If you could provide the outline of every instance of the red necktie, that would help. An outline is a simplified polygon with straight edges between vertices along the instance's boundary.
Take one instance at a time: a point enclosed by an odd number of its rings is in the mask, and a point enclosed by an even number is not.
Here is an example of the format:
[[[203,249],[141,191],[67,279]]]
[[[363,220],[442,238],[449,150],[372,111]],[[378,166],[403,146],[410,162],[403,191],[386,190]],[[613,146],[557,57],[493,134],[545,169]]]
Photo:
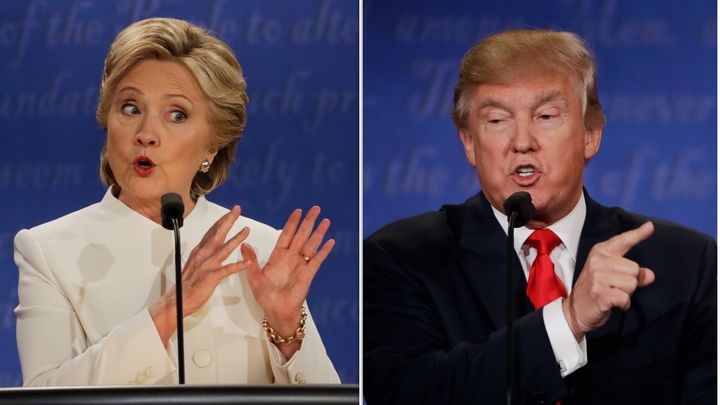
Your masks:
[[[537,255],[531,267],[528,282],[526,293],[532,303],[536,309],[540,308],[560,297],[567,297],[566,290],[562,282],[555,273],[554,269],[554,265],[550,257],[550,252],[561,243],[557,235],[549,229],[538,229],[533,232],[526,241],[529,245],[537,250]]]

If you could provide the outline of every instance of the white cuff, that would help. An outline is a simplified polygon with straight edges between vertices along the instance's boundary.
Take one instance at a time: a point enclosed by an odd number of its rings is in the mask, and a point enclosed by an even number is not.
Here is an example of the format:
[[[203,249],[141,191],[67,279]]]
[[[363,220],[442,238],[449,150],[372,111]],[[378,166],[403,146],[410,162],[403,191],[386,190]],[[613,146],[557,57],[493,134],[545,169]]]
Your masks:
[[[578,344],[564,316],[562,308],[562,298],[559,298],[543,307],[543,315],[545,328],[562,377],[566,377],[586,364],[587,364],[587,344],[585,336]]]
[[[288,360],[285,356],[280,350],[271,340],[266,334],[265,339],[269,354],[270,359],[273,364],[284,369],[286,369],[290,366],[297,355],[302,349],[302,345],[298,351],[294,353],[292,357]]]

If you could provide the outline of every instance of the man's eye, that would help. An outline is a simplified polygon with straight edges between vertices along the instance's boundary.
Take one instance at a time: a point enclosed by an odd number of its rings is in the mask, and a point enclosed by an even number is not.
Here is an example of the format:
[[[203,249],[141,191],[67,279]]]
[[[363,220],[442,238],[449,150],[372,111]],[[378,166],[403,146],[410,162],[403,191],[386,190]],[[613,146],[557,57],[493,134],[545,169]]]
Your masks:
[[[173,122],[182,122],[186,120],[187,118],[186,114],[184,112],[176,110],[177,111],[173,111],[170,113],[170,117]]]
[[[548,114],[544,114],[539,116],[539,119],[542,120],[546,121],[556,117],[556,115]]]
[[[130,103],[124,103],[121,108],[121,112],[126,115],[136,115],[140,114],[140,110],[134,105]]]
[[[488,119],[488,123],[493,124],[500,124],[504,122],[506,120],[502,119]]]

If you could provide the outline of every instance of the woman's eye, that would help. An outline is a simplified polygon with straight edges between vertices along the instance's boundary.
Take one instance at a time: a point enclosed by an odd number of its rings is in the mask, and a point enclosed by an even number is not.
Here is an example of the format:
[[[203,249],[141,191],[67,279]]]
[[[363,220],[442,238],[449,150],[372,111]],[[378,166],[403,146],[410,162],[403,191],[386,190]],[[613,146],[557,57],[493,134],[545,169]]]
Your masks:
[[[173,111],[170,113],[170,117],[173,122],[182,122],[186,120],[187,118],[186,114],[184,112],[176,110],[177,111]]]
[[[134,105],[130,103],[124,103],[121,108],[121,112],[126,115],[136,115],[140,114],[140,110]]]

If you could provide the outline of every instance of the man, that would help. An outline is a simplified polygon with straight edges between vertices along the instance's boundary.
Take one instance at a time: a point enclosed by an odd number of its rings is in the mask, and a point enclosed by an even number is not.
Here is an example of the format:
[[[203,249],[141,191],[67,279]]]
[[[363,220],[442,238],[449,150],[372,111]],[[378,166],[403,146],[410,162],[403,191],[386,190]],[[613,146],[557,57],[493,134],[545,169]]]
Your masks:
[[[514,262],[518,287],[514,293],[521,311],[516,321],[518,399],[524,403],[603,404],[716,403],[716,244],[711,238],[675,224],[644,218],[617,208],[601,207],[583,188],[583,171],[587,162],[598,152],[605,120],[597,95],[594,60],[582,41],[574,34],[541,30],[517,30],[492,35],[474,46],[464,57],[455,93],[453,117],[470,164],[476,168],[482,191],[461,204],[390,224],[365,240],[364,251],[364,393],[369,404],[505,403],[505,367],[506,237],[507,221],[502,202],[517,190],[529,192],[538,214],[525,226],[515,230]]]

